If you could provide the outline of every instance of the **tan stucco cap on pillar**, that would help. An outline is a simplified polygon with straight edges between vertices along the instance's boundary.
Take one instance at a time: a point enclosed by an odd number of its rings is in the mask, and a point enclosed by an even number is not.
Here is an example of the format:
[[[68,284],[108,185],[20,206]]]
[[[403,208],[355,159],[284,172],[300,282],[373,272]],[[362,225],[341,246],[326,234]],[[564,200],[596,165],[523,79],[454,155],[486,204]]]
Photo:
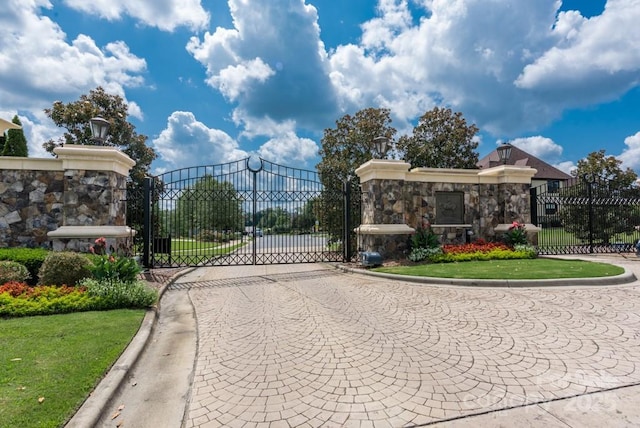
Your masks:
[[[54,152],[62,162],[64,170],[85,170],[110,171],[118,173],[122,175],[128,175],[130,170],[136,163],[135,161],[118,149],[114,147],[78,145],[67,145],[55,148]]]
[[[500,165],[498,166],[479,170],[478,175],[481,182],[491,183],[495,182],[500,183],[520,183],[527,184],[531,183],[532,177],[537,173],[536,169],[526,166]]]
[[[403,161],[397,160],[377,159],[373,159],[368,161],[356,169],[355,172],[360,179],[361,183],[375,179],[384,180],[404,180],[411,165]]]

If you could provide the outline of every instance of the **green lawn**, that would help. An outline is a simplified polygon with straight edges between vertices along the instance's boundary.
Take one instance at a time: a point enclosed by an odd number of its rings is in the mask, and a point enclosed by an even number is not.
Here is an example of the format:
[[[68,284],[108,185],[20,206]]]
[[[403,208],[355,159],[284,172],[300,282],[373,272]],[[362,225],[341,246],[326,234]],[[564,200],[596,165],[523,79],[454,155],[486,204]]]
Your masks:
[[[181,260],[185,257],[195,256],[212,257],[229,254],[247,244],[250,240],[245,240],[244,242],[234,241],[220,244],[208,242],[185,240],[172,240],[171,258]],[[154,260],[163,263],[168,262],[169,258],[169,254],[155,253]]]
[[[87,312],[58,315],[30,317],[0,320],[0,428],[60,427],[72,416],[99,381],[121,354],[137,331],[145,314],[145,310],[115,310],[100,312]]]
[[[624,272],[623,268],[608,264],[578,260],[566,260],[539,258],[535,259],[500,260],[447,263],[422,264],[410,266],[378,267],[372,271],[405,275],[463,279],[503,279],[507,280],[528,279],[584,278],[591,277],[602,277],[618,275]]]
[[[556,228],[543,228],[538,234],[538,245],[541,247],[551,246],[549,247],[560,246],[581,245],[585,245],[589,244],[588,239],[582,240],[576,238],[574,234],[567,232],[561,226]],[[616,234],[610,238],[610,242],[635,243],[640,237],[640,233],[636,232],[631,233],[620,233]],[[597,240],[594,244],[601,244]]]

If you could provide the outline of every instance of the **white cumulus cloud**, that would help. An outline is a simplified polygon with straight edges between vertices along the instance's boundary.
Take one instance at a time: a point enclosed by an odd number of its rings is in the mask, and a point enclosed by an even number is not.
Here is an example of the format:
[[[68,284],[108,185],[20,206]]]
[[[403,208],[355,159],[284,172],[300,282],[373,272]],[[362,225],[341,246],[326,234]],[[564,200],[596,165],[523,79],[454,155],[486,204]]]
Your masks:
[[[331,120],[335,120],[338,111],[334,89],[328,76],[329,72],[324,46],[320,38],[317,9],[303,0],[228,0],[233,22],[233,28],[218,28],[213,32],[207,32],[201,37],[192,37],[186,48],[206,69],[208,84],[236,103],[246,121],[261,120],[265,117],[278,121],[295,120],[298,126],[316,130],[321,129]]]
[[[640,131],[635,134],[625,138],[624,143],[626,147],[621,154],[616,157],[622,161],[622,167],[627,168],[627,167],[637,171],[640,170]]]
[[[43,154],[40,145],[46,140],[60,136],[63,132],[42,114],[42,110],[51,106],[54,100],[72,101],[98,86],[104,87],[107,92],[125,97],[125,88],[143,85],[146,61],[132,53],[124,42],[118,41],[111,42],[100,48],[90,36],[80,34],[71,41],[57,23],[40,14],[40,8],[52,8],[50,1],[40,0],[23,1],[11,0],[3,8],[0,30],[0,97],[3,109],[21,111],[21,117],[28,116],[24,123],[25,135],[30,143],[30,155],[35,156]],[[133,117],[142,118],[143,114],[138,104],[129,102],[129,112]]]
[[[509,141],[509,143],[538,158],[549,162],[553,162],[561,157],[563,150],[562,146],[559,145],[549,138],[541,136],[533,136],[531,137],[517,138]]]
[[[576,12],[560,13],[554,29],[551,35],[557,38],[556,43],[525,67],[515,82],[518,87],[544,93],[553,98],[566,100],[561,104],[572,106],[611,100],[619,96],[639,83],[640,63],[640,51],[636,41],[640,39],[640,0],[608,0],[604,12],[600,15],[585,19]]]
[[[238,143],[231,137],[223,131],[209,128],[197,119],[192,112],[176,111],[169,116],[166,128],[152,141],[152,145],[163,162],[175,169],[197,165],[208,165],[225,163],[241,159],[249,156],[246,152],[240,149]]]
[[[138,20],[145,25],[155,27],[165,31],[172,31],[181,26],[187,27],[193,30],[203,29],[208,25],[210,17],[208,12],[201,6],[201,0],[173,0],[151,1],[111,0],[64,0],[64,3],[70,7],[83,12],[94,14],[109,20],[121,19],[123,15],[128,15]]]

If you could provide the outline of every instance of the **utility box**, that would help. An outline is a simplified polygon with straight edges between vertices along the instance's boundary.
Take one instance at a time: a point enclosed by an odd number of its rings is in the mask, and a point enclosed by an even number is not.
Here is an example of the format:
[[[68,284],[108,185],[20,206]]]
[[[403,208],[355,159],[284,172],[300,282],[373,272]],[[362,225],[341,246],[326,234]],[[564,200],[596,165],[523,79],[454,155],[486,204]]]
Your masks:
[[[377,252],[361,252],[360,254],[361,262],[362,266],[369,267],[373,267],[382,265],[382,256]]]

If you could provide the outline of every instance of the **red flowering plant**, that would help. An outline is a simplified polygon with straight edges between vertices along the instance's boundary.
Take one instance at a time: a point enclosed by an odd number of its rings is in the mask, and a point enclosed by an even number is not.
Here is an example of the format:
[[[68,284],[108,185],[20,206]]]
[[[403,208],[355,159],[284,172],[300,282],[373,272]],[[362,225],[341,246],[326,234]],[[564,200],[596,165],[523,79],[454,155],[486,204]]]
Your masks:
[[[524,224],[514,221],[507,231],[504,235],[504,239],[506,243],[512,247],[514,247],[517,245],[524,245],[528,244],[527,235]]]
[[[449,254],[486,253],[496,250],[509,250],[509,248],[506,244],[498,242],[488,242],[482,239],[478,239],[472,243],[460,244],[451,244],[442,246],[443,252]]]
[[[111,255],[107,251],[107,245],[105,237],[100,237],[94,241],[95,245],[90,247],[90,253],[101,256],[94,260],[94,266],[90,268],[95,279],[113,284],[115,281],[127,283],[136,281],[138,274],[142,271],[136,260],[126,257],[119,257],[113,254],[113,247],[110,248]]]
[[[101,238],[97,238],[94,242],[94,245],[89,247],[89,251],[93,254],[99,255],[103,255],[107,254],[106,243],[106,239],[103,237],[99,237]]]

